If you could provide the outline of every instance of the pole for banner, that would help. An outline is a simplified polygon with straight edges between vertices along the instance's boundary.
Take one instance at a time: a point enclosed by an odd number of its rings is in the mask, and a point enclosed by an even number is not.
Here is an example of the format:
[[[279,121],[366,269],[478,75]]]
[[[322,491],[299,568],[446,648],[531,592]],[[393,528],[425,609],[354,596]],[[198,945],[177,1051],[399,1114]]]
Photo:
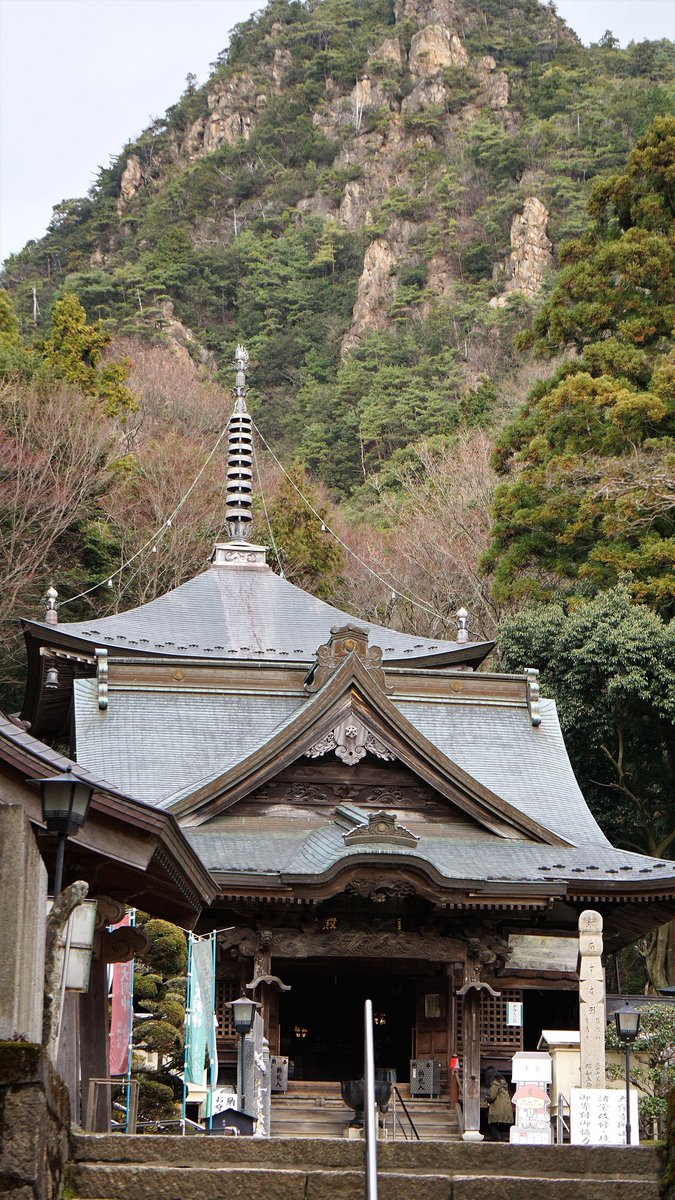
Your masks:
[[[214,1090],[217,1084],[216,1037],[216,1019],[215,1015],[216,995],[216,933],[214,930],[211,935],[212,945],[212,986],[211,1009],[211,1023],[212,1033],[211,1052],[209,1057],[210,1077],[209,1100],[209,1128],[213,1128],[213,1104]]]
[[[135,969],[135,958],[132,958],[130,966],[130,990],[128,1055],[126,1093],[126,1110],[125,1131],[128,1135],[131,1131],[131,1087],[133,1042],[133,1019],[134,1015],[133,1002],[134,977]],[[132,909],[130,913],[130,926],[135,928],[136,920],[136,909]]]
[[[184,1044],[183,1091],[181,1130],[183,1136],[186,1132],[186,1115],[187,1091],[186,1074],[189,1050],[190,1022],[190,1014],[192,994],[192,957],[193,933],[188,932],[188,953],[186,999],[185,1033]]]

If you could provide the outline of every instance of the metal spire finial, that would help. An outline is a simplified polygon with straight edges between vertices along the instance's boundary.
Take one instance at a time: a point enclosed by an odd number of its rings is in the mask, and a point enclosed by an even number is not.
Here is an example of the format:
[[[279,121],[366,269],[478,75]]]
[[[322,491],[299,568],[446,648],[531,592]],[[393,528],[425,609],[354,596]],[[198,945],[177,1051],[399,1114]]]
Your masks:
[[[237,376],[234,389],[235,405],[228,426],[228,458],[227,481],[226,518],[231,542],[249,541],[252,516],[252,473],[253,459],[252,436],[252,420],[246,408],[246,375],[249,359],[246,349],[240,345],[236,347],[234,363]]]

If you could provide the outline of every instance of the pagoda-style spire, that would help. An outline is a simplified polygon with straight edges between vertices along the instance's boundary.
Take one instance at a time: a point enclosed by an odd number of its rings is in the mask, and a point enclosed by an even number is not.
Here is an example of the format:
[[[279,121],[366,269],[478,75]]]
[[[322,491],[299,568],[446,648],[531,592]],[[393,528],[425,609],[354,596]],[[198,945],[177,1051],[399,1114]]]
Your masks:
[[[234,388],[235,406],[228,425],[228,457],[227,480],[226,521],[229,529],[230,541],[235,542],[249,541],[252,518],[252,473],[253,457],[252,434],[252,419],[246,408],[246,375],[249,359],[246,349],[239,344],[235,353],[236,384]]]
[[[211,560],[215,566],[246,565],[266,565],[266,547],[250,543],[252,517],[253,491],[253,454],[252,419],[246,407],[247,384],[246,379],[249,357],[245,347],[238,345],[235,352],[234,362],[236,377],[234,389],[234,408],[228,424],[228,456],[225,519],[230,541],[216,544]]]

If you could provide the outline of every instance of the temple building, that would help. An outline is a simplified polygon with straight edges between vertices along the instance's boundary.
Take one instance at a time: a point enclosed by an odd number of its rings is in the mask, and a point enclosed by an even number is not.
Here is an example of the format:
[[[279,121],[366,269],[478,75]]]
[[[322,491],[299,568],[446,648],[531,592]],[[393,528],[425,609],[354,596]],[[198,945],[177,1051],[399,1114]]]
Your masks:
[[[513,676],[480,669],[493,643],[471,640],[462,610],[455,640],[431,640],[364,623],[291,585],[267,565],[265,548],[249,542],[252,498],[252,422],[246,408],[246,353],[238,349],[234,412],[230,418],[226,515],[229,538],[216,546],[208,569],[168,594],[131,611],[75,623],[59,622],[53,594],[45,622],[25,621],[29,668],[23,718],[36,738],[70,740],[72,757],[121,793],[175,818],[218,893],[202,912],[200,930],[219,929],[218,1008],[220,1052],[227,1069],[236,1052],[226,1004],[248,986],[260,1001],[272,1054],[287,1057],[297,1080],[349,1079],[362,1071],[362,1000],[374,1000],[377,1064],[408,1080],[411,1059],[440,1062],[442,1094],[454,1103],[451,1058],[458,1057],[465,1126],[477,1129],[481,1068],[506,1065],[516,1050],[536,1047],[542,1028],[578,1028],[577,932],[579,912],[590,907],[603,914],[605,947],[611,954],[675,915],[674,864],[613,848],[593,818],[572,772],[553,701],[540,696],[535,669]],[[521,1024],[507,1022],[507,1002],[523,1002]]]

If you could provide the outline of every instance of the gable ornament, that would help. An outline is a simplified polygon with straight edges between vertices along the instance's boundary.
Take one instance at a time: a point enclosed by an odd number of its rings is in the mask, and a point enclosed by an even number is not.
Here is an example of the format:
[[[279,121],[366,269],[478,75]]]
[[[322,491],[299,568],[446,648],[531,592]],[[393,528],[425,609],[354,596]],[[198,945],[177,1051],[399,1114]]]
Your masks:
[[[387,686],[383,665],[383,652],[379,646],[370,646],[368,642],[369,630],[350,622],[344,626],[331,628],[331,634],[329,642],[318,647],[316,660],[305,680],[305,690],[309,692],[317,692],[341,665],[348,656],[353,654],[357,656],[380,688],[389,694],[393,689]]]
[[[359,718],[351,714],[343,720],[335,728],[311,746],[304,754],[309,758],[319,758],[332,750],[345,765],[354,766],[369,753],[385,761],[393,761],[395,756],[384,744],[370,732]]]
[[[382,810],[368,816],[368,824],[358,825],[344,835],[345,845],[361,844],[365,845],[380,842],[393,843],[415,847],[421,838],[399,824],[396,814]]]

